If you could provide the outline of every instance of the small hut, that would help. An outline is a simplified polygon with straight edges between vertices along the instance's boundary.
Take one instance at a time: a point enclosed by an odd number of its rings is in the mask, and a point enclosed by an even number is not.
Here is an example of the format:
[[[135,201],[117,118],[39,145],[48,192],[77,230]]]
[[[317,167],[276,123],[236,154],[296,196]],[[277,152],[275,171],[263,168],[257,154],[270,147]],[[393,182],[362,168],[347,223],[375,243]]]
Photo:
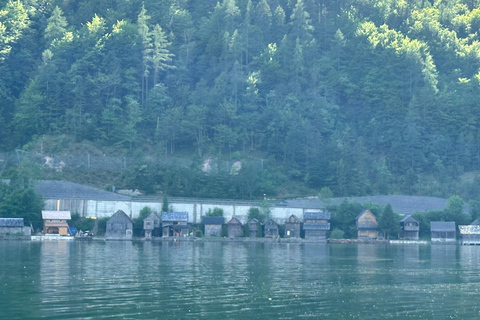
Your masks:
[[[232,238],[241,237],[243,236],[242,223],[236,218],[234,217],[227,223],[228,227],[228,237]]]
[[[267,221],[264,226],[264,230],[265,238],[277,238],[279,234],[279,228],[277,223],[272,219],[271,219]]]
[[[106,230],[105,239],[108,240],[132,240],[133,228],[133,222],[127,214],[123,210],[118,210],[107,222],[106,226]]]
[[[255,217],[248,222],[249,237],[257,237],[260,235],[261,237],[261,228],[260,223]]]
[[[285,222],[285,233],[284,237],[287,238],[300,238],[301,222],[296,216],[292,214]]]
[[[460,225],[458,226],[460,235],[461,244],[464,245],[480,245],[480,225],[476,224],[477,225],[470,224],[472,225]]]
[[[163,237],[176,236],[187,236],[189,232],[188,219],[188,212],[162,212],[162,221]]]
[[[357,230],[358,234],[357,235],[358,239],[377,239],[379,235],[378,224],[376,216],[369,210],[364,210],[355,218]]]
[[[430,223],[431,235],[431,242],[456,242],[456,226],[454,221],[449,221],[445,222],[441,221],[433,221]]]
[[[153,235],[154,235],[154,230],[158,230],[160,227],[161,223],[161,219],[153,212],[152,212],[143,220],[144,224],[143,228],[145,233],[145,240],[151,240]]]
[[[29,227],[24,226],[24,219],[22,218],[0,218],[0,235],[6,235],[4,234],[15,235],[31,235],[31,228]]]
[[[326,239],[326,232],[330,230],[330,225],[329,221],[332,215],[328,212],[304,212],[304,223],[303,228],[305,232],[305,239]]]
[[[402,219],[400,220],[401,230],[400,238],[402,239],[413,240],[418,240],[419,238],[419,228],[420,222],[418,219],[411,215],[407,215]]]
[[[205,216],[204,218],[203,216],[204,231],[204,235],[207,236],[220,237],[222,234],[222,227],[224,223],[224,217],[220,216]]]
[[[42,211],[43,227],[43,234],[50,234],[69,235],[69,227],[67,221],[71,219],[70,211]]]

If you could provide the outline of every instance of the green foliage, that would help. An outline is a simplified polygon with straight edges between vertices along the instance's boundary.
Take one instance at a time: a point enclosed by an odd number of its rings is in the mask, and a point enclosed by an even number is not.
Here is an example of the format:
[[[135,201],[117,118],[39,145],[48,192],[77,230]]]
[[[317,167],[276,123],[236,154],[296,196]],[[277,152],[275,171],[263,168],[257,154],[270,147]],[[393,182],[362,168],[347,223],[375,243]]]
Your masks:
[[[72,213],[71,218],[69,222],[69,226],[71,227],[75,227],[77,230],[77,232],[82,231],[92,231],[94,227],[95,221],[95,219],[88,219],[84,217],[82,217],[77,213]]]
[[[165,193],[163,196],[162,207],[162,212],[168,212],[169,210],[169,206],[168,197]]]
[[[214,217],[212,216],[219,217],[223,217],[224,215],[224,210],[222,208],[214,207],[213,210],[210,207],[208,210],[205,214],[205,216],[210,217]]]
[[[337,228],[334,228],[330,235],[331,240],[332,239],[343,239],[344,235],[345,232]]]
[[[255,218],[256,219],[262,224],[268,220],[268,216],[265,215],[262,210],[256,207],[250,207],[248,211],[248,221],[249,221]]]
[[[391,206],[389,202],[385,207],[381,215],[378,224],[379,228],[384,234],[387,239],[390,239],[391,234],[392,235],[397,235],[400,227],[398,222],[399,220],[398,218],[393,211],[392,207]]]
[[[350,202],[345,199],[342,203],[335,208],[334,208],[331,220],[331,229],[338,229],[344,232],[343,237],[348,239],[352,238],[356,238],[357,234],[356,223],[355,219],[365,208],[360,204],[356,202]]]

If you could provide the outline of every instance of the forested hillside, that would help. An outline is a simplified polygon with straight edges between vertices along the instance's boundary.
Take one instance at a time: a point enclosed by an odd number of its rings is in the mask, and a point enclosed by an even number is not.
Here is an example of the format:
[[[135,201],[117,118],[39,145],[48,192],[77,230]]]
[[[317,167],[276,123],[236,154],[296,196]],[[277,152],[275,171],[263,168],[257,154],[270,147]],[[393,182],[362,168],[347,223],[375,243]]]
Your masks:
[[[275,174],[282,173],[282,179],[256,172],[270,191],[287,181],[315,190],[327,186],[338,196],[397,193],[442,196],[459,194],[466,199],[476,199],[480,183],[477,174],[480,168],[480,0],[384,0],[224,0],[219,2],[202,0],[113,0],[109,1],[83,0],[60,1],[28,0],[0,1],[0,150],[29,149],[42,136],[66,136],[74,142],[90,141],[100,148],[113,146],[122,154],[152,154],[160,157],[187,156],[200,158],[215,157],[246,159],[251,155],[275,161]],[[253,187],[242,196],[262,195],[266,187]]]

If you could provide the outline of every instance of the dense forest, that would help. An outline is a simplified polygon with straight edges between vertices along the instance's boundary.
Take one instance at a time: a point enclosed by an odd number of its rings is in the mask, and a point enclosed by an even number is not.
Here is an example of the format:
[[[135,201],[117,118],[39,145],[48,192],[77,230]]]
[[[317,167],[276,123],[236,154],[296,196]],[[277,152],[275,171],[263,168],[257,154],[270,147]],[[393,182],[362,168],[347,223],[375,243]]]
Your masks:
[[[33,151],[41,137],[63,137],[71,144],[91,143],[98,148],[113,148],[120,155],[171,157],[189,157],[202,160],[208,157],[242,160],[254,157],[267,159],[275,164],[261,171],[242,168],[237,176],[201,177],[193,171],[140,166],[122,177],[124,186],[135,188],[150,181],[150,193],[168,188],[167,175],[173,180],[168,191],[172,195],[198,195],[195,190],[207,190],[212,183],[219,192],[200,195],[220,197],[238,178],[244,181],[223,195],[230,197],[236,193],[245,198],[279,193],[279,189],[292,184],[316,192],[326,186],[337,196],[402,193],[448,197],[456,193],[468,200],[477,200],[480,183],[480,100],[480,1],[476,0],[374,0],[242,0],[202,1],[182,0],[108,1],[86,0],[0,0],[0,152],[18,149]],[[195,177],[202,188],[195,187],[190,177]]]

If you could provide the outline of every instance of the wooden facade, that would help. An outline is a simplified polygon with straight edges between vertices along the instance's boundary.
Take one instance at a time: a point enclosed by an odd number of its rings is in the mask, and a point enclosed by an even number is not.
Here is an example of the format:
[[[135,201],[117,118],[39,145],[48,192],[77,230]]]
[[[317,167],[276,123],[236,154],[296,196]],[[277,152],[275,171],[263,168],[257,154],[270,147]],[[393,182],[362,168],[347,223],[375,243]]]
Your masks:
[[[143,227],[145,234],[145,239],[147,240],[151,240],[154,235],[155,231],[160,229],[161,223],[161,219],[153,212],[151,212],[143,221],[144,225]],[[159,233],[155,234],[158,235],[158,234]]]
[[[107,222],[106,226],[106,230],[105,239],[108,240],[132,240],[133,234],[133,222],[127,214],[123,210],[118,210]]]
[[[184,237],[188,235],[189,231],[188,220],[188,212],[162,212],[162,227],[163,231],[162,235],[163,237],[178,236]]]
[[[454,221],[449,221],[445,222],[441,221],[433,221],[430,223],[431,235],[431,241],[434,242],[452,243],[456,242],[456,225]]]
[[[400,237],[401,239],[412,240],[418,240],[419,238],[419,231],[420,221],[416,218],[411,215],[407,215],[402,219],[400,221],[401,228]]]
[[[70,231],[67,221],[71,219],[70,211],[42,211],[43,227],[43,234],[50,234],[69,235]]]
[[[279,227],[277,223],[272,219],[271,219],[267,221],[264,226],[264,237],[267,238],[277,238],[279,235]]]
[[[475,225],[471,224],[473,225],[458,225],[459,231],[461,244],[464,245],[480,245],[480,225]]]
[[[369,210],[364,210],[355,218],[356,222],[357,232],[357,239],[377,239],[379,236],[379,232],[377,219],[375,215]]]
[[[327,212],[304,212],[304,223],[303,227],[305,234],[305,239],[326,239],[326,232],[330,230],[330,225],[329,221],[331,217],[331,214]]]
[[[248,223],[249,237],[257,237],[261,236],[261,226],[259,221],[255,218],[252,218]]]
[[[292,214],[285,222],[285,233],[284,237],[287,238],[300,238],[301,234],[300,235],[301,227],[301,221],[296,216]]]
[[[222,236],[222,228],[225,221],[223,216],[214,216],[208,217],[204,216],[202,220],[203,220],[204,228],[204,235],[207,236],[218,237]]]
[[[228,227],[228,237],[231,238],[241,237],[243,236],[242,223],[236,218],[234,217],[227,223]]]

